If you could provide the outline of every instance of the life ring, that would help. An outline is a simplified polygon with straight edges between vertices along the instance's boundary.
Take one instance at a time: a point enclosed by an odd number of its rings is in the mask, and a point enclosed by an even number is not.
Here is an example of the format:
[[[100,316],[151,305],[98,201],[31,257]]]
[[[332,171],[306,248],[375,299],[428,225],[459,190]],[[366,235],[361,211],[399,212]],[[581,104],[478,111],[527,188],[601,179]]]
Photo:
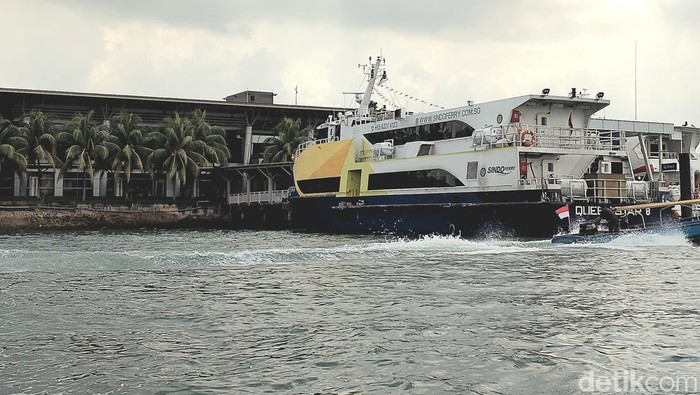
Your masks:
[[[527,147],[531,146],[535,143],[535,139],[536,137],[534,132],[530,130],[525,130],[521,133],[520,137],[521,145]]]

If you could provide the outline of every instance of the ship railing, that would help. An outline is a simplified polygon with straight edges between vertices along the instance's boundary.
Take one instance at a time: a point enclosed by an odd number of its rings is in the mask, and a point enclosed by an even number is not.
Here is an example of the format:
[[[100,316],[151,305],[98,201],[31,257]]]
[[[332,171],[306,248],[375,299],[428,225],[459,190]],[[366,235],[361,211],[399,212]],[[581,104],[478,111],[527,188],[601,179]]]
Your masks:
[[[389,159],[394,159],[394,153],[388,154],[377,153],[372,147],[368,149],[364,149],[360,150],[358,155],[355,160],[359,162],[370,161],[381,161]]]
[[[544,191],[559,190],[562,196],[568,199],[599,203],[605,202],[618,204],[623,203],[646,201],[654,201],[660,195],[660,189],[664,187],[666,183],[662,181],[646,181],[646,191],[640,195],[636,195],[633,189],[628,189],[631,187],[630,182],[639,182],[628,178],[588,178],[584,179],[586,186],[577,193],[574,193],[575,188],[564,189],[561,185],[563,180],[572,179],[572,176],[564,176],[559,178],[555,177],[535,178],[521,178],[519,181],[519,186],[524,189],[541,189]],[[694,188],[692,192],[692,199],[700,199],[700,188]],[[700,204],[693,205],[697,210],[700,210]]]
[[[678,159],[678,152],[669,152],[663,151],[665,152],[661,152],[661,159]],[[649,157],[652,158],[654,157],[653,154],[650,154]]]
[[[376,120],[377,122],[387,120],[392,120],[396,118],[395,113],[394,111],[380,111],[375,114]]]
[[[591,150],[624,151],[626,140],[624,131],[601,131],[593,129],[575,128],[520,124],[511,124],[504,126],[487,128],[480,137],[481,141],[475,141],[475,144],[485,144],[492,148],[498,148],[513,144],[524,147],[535,148],[545,148]]]
[[[380,161],[389,159],[393,159],[395,157],[392,155],[388,155],[376,154],[372,148],[360,150],[358,155],[355,160],[359,162],[370,161]]]
[[[539,178],[521,178],[519,181],[520,186],[530,186],[534,187],[538,189],[546,189],[550,185],[558,185],[561,180],[555,177],[549,177],[543,178],[537,177]]]
[[[562,196],[568,199],[600,203],[606,202],[618,204],[633,201],[646,201],[655,196],[659,186],[652,182],[647,182],[647,190],[643,195],[636,196],[630,192],[628,182],[634,181],[626,178],[589,178],[583,179],[585,185],[580,189],[572,185],[566,190],[562,185],[562,180],[572,179],[572,177],[550,178],[539,178],[523,179],[519,180],[519,185],[525,189],[533,189],[552,190],[559,189]]]
[[[374,158],[374,154],[373,149],[372,147],[369,148],[361,149],[358,154],[356,160],[360,162],[368,161]],[[380,160],[385,158],[376,158]]]
[[[311,146],[330,142],[339,140],[338,139],[338,137],[329,137],[327,138],[311,140],[301,143],[297,148],[295,152],[295,157],[298,157],[301,153],[302,151]]]
[[[228,195],[227,203],[230,205],[239,205],[262,204],[268,203],[269,204],[278,204],[284,202],[289,196],[289,189],[283,190],[261,191],[233,194]]]
[[[628,200],[627,183],[627,179],[586,179],[588,186],[588,197],[590,201],[599,202],[622,202]]]

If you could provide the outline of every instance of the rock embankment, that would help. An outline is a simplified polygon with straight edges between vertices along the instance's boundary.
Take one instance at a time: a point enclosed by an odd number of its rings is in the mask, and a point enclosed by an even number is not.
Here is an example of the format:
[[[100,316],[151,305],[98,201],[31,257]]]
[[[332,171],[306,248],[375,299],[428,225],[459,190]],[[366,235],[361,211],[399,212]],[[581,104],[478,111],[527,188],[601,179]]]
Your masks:
[[[52,207],[4,207],[0,209],[0,232],[11,232],[33,230],[84,230],[111,228],[174,227],[181,227],[204,226],[221,222],[221,217],[212,211],[196,208],[181,209],[173,205],[153,205],[140,207],[107,207],[103,208],[83,207],[72,208]]]

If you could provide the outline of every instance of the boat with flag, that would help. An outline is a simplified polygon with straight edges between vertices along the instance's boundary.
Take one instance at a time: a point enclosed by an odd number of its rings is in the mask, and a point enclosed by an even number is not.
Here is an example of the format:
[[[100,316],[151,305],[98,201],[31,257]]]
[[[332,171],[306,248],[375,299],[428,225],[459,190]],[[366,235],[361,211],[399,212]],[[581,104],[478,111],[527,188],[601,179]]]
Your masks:
[[[599,222],[595,220],[580,223],[576,232],[555,235],[551,241],[558,244],[578,244],[582,243],[591,244],[606,243],[627,235],[654,234],[680,234],[693,243],[700,244],[700,217],[661,219],[652,223],[630,226],[626,220],[626,212],[656,208],[666,208],[676,206],[692,207],[700,203],[700,199],[654,203],[617,207],[611,209],[624,225],[619,229],[613,229],[608,220],[604,229],[599,229]]]
[[[626,130],[590,128],[591,116],[610,104],[601,91],[593,97],[574,89],[567,95],[557,96],[544,89],[540,93],[478,103],[469,101],[463,106],[420,113],[411,112],[391,101],[380,105],[372,99],[374,93],[385,100],[393,90],[385,68],[385,59],[380,56],[361,67],[367,79],[365,89],[356,98],[359,106],[356,110],[331,115],[317,129],[313,140],[298,146],[292,171],[297,195],[290,199],[293,227],[312,231],[354,233],[438,233],[468,236],[486,234],[534,237],[549,237],[569,227],[570,221],[596,215],[599,204],[604,201],[618,206],[652,202],[658,199],[659,185],[635,176],[627,151],[635,144],[627,137],[636,135]],[[630,217],[633,223],[655,216],[655,208],[636,219]],[[700,158],[692,158],[691,165],[700,170]]]

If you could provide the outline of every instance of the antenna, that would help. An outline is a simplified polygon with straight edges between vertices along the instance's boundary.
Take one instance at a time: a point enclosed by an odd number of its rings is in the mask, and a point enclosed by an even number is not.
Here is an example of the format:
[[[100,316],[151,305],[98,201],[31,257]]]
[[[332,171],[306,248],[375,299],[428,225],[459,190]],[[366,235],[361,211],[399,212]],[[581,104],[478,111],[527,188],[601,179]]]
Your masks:
[[[635,122],[637,119],[637,41],[635,41],[634,63],[634,115]]]

